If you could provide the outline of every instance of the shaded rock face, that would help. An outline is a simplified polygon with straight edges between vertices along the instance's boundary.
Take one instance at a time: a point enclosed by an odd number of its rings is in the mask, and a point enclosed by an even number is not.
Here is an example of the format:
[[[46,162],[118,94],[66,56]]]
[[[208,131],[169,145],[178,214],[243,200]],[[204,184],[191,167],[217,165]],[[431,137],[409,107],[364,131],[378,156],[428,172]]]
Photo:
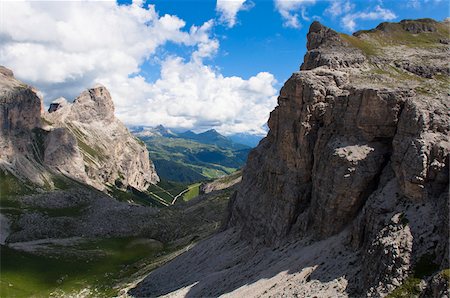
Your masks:
[[[240,186],[230,202],[227,227],[238,229],[242,239],[253,243],[270,245],[283,243],[288,239],[304,239],[321,240],[345,231],[352,231],[348,240],[354,249],[362,253],[362,270],[358,295],[384,296],[402,283],[422,256],[429,253],[439,268],[448,268],[448,227],[444,223],[448,212],[450,103],[445,86],[449,84],[448,67],[442,64],[433,65],[446,70],[427,78],[394,63],[403,49],[403,58],[416,67],[421,59],[438,60],[448,55],[448,48],[440,44],[442,22],[405,21],[394,26],[396,34],[420,34],[434,40],[433,47],[416,45],[405,49],[404,44],[385,46],[377,40],[380,28],[346,38],[314,21],[308,34],[308,51],[300,72],[294,73],[281,89],[277,108],[270,114],[268,136],[250,153]],[[367,45],[376,48],[377,55],[367,54]],[[364,43],[364,48],[358,48],[359,42]]]
[[[71,103],[62,98],[57,99],[50,107],[49,112],[41,115],[42,104],[35,90],[15,79],[12,71],[0,66],[0,166],[17,176],[42,186],[52,185],[51,177],[52,173],[60,173],[103,190],[107,184],[114,185],[118,179],[124,187],[130,186],[143,191],[151,184],[159,180],[145,146],[132,136],[126,128],[114,115],[114,104],[106,87],[100,86],[86,90]],[[45,125],[41,126],[41,116],[45,118]]]
[[[114,115],[114,106],[109,92],[104,86],[99,85],[83,92],[70,104],[63,101],[54,102],[59,106],[52,111],[44,115],[45,119],[55,127],[62,127],[66,129],[72,134],[76,141],[80,155],[84,161],[83,166],[88,178],[86,182],[103,191],[105,184],[115,185],[120,180],[120,185],[133,187],[139,190],[146,190],[150,184],[159,181],[153,164],[149,158],[145,145],[138,141]]]
[[[49,132],[46,138],[45,142],[44,163],[48,166],[70,177],[75,178],[80,181],[87,182],[88,178],[85,172],[83,157],[79,150],[78,151],[77,141],[74,135],[66,128],[56,128]]]
[[[42,144],[41,123],[41,101],[33,89],[25,84],[15,79],[12,71],[0,65],[0,169],[7,170],[22,178],[27,179],[38,185],[42,186],[48,182],[48,178],[41,163],[42,153],[42,146],[37,146],[34,144]]]
[[[40,127],[40,114],[41,106],[39,97],[26,85],[14,79],[12,71],[3,67],[0,67],[0,102],[2,110],[0,114],[0,132],[3,134],[13,135],[24,131],[28,131],[36,127]]]

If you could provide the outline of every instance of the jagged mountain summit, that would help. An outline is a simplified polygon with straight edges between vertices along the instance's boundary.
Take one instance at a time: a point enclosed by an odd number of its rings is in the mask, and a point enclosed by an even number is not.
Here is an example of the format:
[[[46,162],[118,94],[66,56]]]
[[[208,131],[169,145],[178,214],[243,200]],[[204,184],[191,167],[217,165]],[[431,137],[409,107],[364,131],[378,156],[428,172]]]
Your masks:
[[[300,71],[293,74],[281,89],[278,104],[269,119],[269,133],[250,154],[241,182],[229,205],[229,214],[222,232],[203,242],[170,263],[154,271],[130,293],[138,297],[163,295],[195,297],[227,295],[233,297],[289,296],[306,297],[448,297],[449,239],[449,184],[450,118],[448,48],[449,22],[422,19],[380,24],[376,29],[358,32],[351,36],[342,34],[313,21],[308,34],[307,52]],[[173,279],[175,272],[179,278]]]
[[[175,137],[178,135],[169,129],[163,126],[164,125],[159,125],[155,127],[139,126],[134,126],[130,127],[131,132],[136,136],[139,137]]]
[[[84,91],[71,104],[61,97],[50,105],[49,112],[44,112],[42,102],[35,90],[14,78],[12,71],[1,66],[0,71],[0,97],[2,109],[0,115],[1,131],[0,145],[2,149],[0,153],[0,167],[20,179],[26,180],[42,188],[51,188],[53,184],[53,176],[60,174],[90,185],[100,190],[105,190],[106,185],[119,185],[123,187],[130,186],[143,191],[152,183],[156,183],[159,179],[144,144],[131,135],[124,125],[114,115],[114,107],[110,94],[104,86],[98,86]]]
[[[43,115],[46,122],[52,127],[67,129],[76,139],[80,153],[84,159],[79,168],[86,173],[89,183],[102,190],[106,183],[113,185],[131,186],[139,190],[146,190],[151,183],[159,182],[154,166],[144,145],[131,134],[128,130],[114,115],[114,104],[108,91],[104,86],[98,85],[83,92],[71,103],[60,103],[56,102],[50,106],[49,111]],[[59,105],[56,109],[51,107],[55,105]]]

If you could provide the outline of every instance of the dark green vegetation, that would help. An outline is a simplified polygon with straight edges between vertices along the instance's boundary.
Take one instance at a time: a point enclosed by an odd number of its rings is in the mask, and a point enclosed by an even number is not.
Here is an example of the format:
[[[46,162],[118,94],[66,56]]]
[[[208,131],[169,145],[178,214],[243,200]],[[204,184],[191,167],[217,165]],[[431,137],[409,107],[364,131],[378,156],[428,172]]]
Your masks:
[[[422,293],[422,289],[419,286],[422,280],[426,277],[430,276],[438,270],[439,266],[434,263],[435,257],[436,256],[427,254],[422,256],[413,269],[413,273],[406,279],[402,285],[398,287],[391,293],[386,297],[393,298],[405,298],[418,296]]]
[[[189,184],[230,174],[240,168],[245,164],[250,147],[236,143],[212,130],[201,134],[197,134],[190,132],[168,135],[156,134],[149,136],[138,134],[141,140],[145,142],[150,153],[150,157],[154,163],[158,174],[163,180],[174,181]]]
[[[64,256],[41,256],[19,251],[3,246],[1,248],[1,264],[2,268],[0,293],[0,297],[49,297],[52,292],[60,296],[79,293],[83,290],[94,297],[110,297],[117,294],[118,289],[113,289],[115,285],[135,272],[143,266],[154,261],[158,257],[171,251],[172,248],[161,246],[151,246],[137,243],[133,245],[134,238],[111,238],[102,240],[88,239],[69,248],[77,253]]]
[[[44,297],[57,296],[112,297],[120,294],[120,290],[144,276],[150,271],[172,259],[190,247],[194,241],[199,241],[209,235],[219,227],[231,193],[230,191],[223,191],[213,195],[198,197],[189,202],[163,209],[155,215],[155,220],[159,224],[151,228],[150,233],[132,237],[92,238],[71,238],[69,242],[65,241],[55,241],[44,246],[40,253],[32,253],[21,251],[5,246],[1,246],[1,254],[0,297]],[[68,216],[75,217],[83,212],[83,204],[76,207],[70,207],[45,210],[41,208],[37,211],[46,213],[50,216]],[[161,184],[176,193],[181,189],[179,185],[166,182]]]
[[[113,186],[108,186],[108,193],[113,197],[119,201],[124,202],[141,205],[147,206],[160,207],[167,206],[165,200],[157,196],[153,195],[149,192],[142,192],[132,187],[128,187],[126,190]]]
[[[0,202],[3,203],[10,199],[11,197],[16,196],[29,194],[33,193],[33,189],[25,184],[25,183],[6,171],[0,170]]]

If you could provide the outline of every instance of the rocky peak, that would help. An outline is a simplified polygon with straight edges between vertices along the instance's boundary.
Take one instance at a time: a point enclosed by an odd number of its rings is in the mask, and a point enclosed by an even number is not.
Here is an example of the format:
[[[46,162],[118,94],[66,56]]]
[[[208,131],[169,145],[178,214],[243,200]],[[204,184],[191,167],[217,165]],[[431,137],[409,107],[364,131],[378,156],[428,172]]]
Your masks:
[[[114,105],[111,96],[109,92],[103,85],[97,85],[94,87],[84,91],[74,100],[72,109],[73,119],[82,122],[105,121],[113,122],[114,116]]]
[[[114,106],[109,91],[103,86],[96,86],[85,91],[70,104],[63,98],[56,99],[50,106],[49,112],[41,113],[41,98],[37,95],[38,91],[15,79],[8,69],[0,66],[0,168],[8,171],[21,179],[28,180],[35,184],[42,186],[52,185],[52,175],[61,174],[91,185],[100,190],[115,184],[118,180],[123,187],[133,187],[139,190],[146,190],[151,183],[155,183],[159,180],[145,145],[138,141],[114,115]],[[43,129],[41,123],[41,115],[45,119],[46,124]]]
[[[63,97],[60,97],[56,99],[50,104],[48,111],[50,113],[54,112],[68,105],[68,104],[67,100]]]
[[[304,61],[300,68],[302,70],[308,70],[323,66],[334,69],[353,67],[357,67],[364,63],[367,60],[361,51],[352,47],[346,42],[341,37],[337,32],[323,25],[319,21],[315,21],[311,24],[307,38],[307,53],[305,54]]]
[[[319,21],[314,21],[310,26],[309,31],[307,35],[307,50],[310,51],[319,48],[322,44],[329,45],[333,43],[341,45],[342,43],[337,32],[323,25]]]
[[[55,127],[63,127],[69,130],[74,136],[84,163],[84,169],[88,178],[86,182],[103,191],[106,185],[120,185],[124,187],[130,186],[140,190],[145,190],[151,183],[155,183],[159,180],[152,162],[149,158],[148,152],[144,144],[140,143],[114,115],[114,105],[109,91],[103,85],[98,85],[84,91],[69,105],[63,98],[56,101],[50,106],[49,112],[43,116]],[[67,138],[67,145],[74,143]],[[60,151],[52,150],[56,152],[64,152]]]
[[[2,110],[0,114],[0,132],[3,134],[15,134],[23,132],[31,131],[33,128],[41,126],[41,120],[40,116],[41,106],[41,100],[34,90],[30,87],[14,78],[12,71],[2,66],[0,68],[0,103]]]
[[[277,107],[270,113],[268,134],[249,155],[241,181],[229,204],[229,215],[223,232],[211,237],[171,263],[151,273],[133,293],[137,296],[180,295],[197,296],[282,296],[319,297],[385,297],[400,287],[392,296],[448,297],[448,280],[436,281],[449,266],[449,206],[450,102],[448,98],[449,75],[448,64],[449,49],[439,41],[449,34],[443,23],[434,24],[438,30],[416,33],[416,29],[406,30],[401,23],[391,25],[395,30],[387,34],[379,30],[368,30],[357,37],[337,33],[314,21],[308,35],[308,51],[301,71],[293,74],[281,88]],[[167,279],[181,272],[185,276],[194,276],[191,280],[166,287]],[[196,267],[194,272],[191,264],[215,264]],[[428,290],[420,294],[415,292],[428,286]],[[268,268],[277,268],[269,274]],[[423,267],[431,268],[426,274]]]
[[[173,132],[162,125],[161,124],[152,129],[153,132],[161,136],[168,136],[166,137],[174,136],[174,134]]]
[[[200,134],[201,135],[211,137],[224,137],[221,134],[214,129],[209,129],[211,130],[208,130]]]
[[[3,66],[0,66],[0,74],[1,74],[7,77],[14,77],[14,76],[13,72],[9,69]]]

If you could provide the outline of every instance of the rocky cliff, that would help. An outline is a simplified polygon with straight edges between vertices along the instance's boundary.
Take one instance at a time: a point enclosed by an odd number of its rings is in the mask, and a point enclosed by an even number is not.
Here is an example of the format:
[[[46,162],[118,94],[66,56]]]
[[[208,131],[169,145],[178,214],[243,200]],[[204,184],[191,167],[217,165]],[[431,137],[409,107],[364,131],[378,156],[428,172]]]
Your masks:
[[[42,105],[41,100],[34,89],[15,79],[12,71],[0,65],[0,168],[11,172],[22,179],[26,179],[40,186],[43,186],[49,183],[50,179],[42,164],[42,149],[43,142],[41,126],[41,115]]]
[[[449,23],[423,19],[381,24],[374,30],[357,32],[352,36],[338,33],[316,22],[312,23],[308,35],[307,52],[300,71],[293,74],[281,89],[277,108],[270,114],[268,136],[250,153],[240,186],[230,201],[229,215],[224,232],[205,242],[168,265],[157,270],[130,293],[138,296],[169,294],[196,296],[212,296],[229,293],[233,296],[265,296],[285,294],[290,295],[326,297],[336,296],[383,297],[389,294],[441,297],[448,294],[449,247],[448,214],[450,103],[448,93],[449,80],[448,55]],[[167,284],[163,283],[176,270],[181,276],[192,276]],[[199,265],[197,270],[190,268],[189,264],[204,264],[207,260],[208,266]]]
[[[104,190],[106,185],[114,185],[120,188],[130,186],[144,191],[151,183],[155,183],[159,180],[145,145],[138,141],[114,115],[114,106],[110,95],[105,87],[99,86],[85,91],[71,103],[61,98],[55,101],[47,112],[42,112],[42,101],[34,89],[15,79],[11,70],[0,67],[0,101],[2,110],[0,114],[1,131],[0,146],[0,166],[20,179],[25,179],[44,188],[52,188],[52,175],[61,174],[93,186],[100,190]]]
[[[121,187],[131,186],[139,190],[145,190],[151,184],[159,181],[153,163],[149,159],[149,155],[145,145],[133,136],[128,130],[114,115],[114,106],[109,92],[104,86],[99,85],[83,92],[70,104],[60,98],[50,106],[49,112],[44,114],[45,120],[53,127],[65,128],[75,138],[83,162],[80,163],[88,178],[88,183],[99,189],[103,189],[105,184],[115,185]],[[54,160],[55,156],[49,152],[46,156],[49,160]]]

